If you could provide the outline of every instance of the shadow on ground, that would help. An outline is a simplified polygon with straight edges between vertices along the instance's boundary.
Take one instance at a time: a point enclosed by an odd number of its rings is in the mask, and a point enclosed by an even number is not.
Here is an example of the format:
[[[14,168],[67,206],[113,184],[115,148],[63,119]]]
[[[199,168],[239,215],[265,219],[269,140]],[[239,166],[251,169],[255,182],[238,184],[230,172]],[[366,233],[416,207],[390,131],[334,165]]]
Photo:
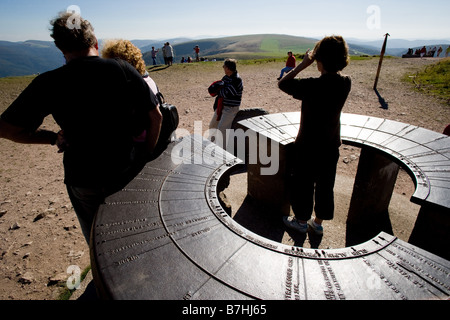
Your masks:
[[[303,234],[288,228],[284,225],[281,215],[269,212],[263,208],[259,207],[252,197],[247,195],[247,196],[241,206],[236,212],[233,217],[234,220],[243,227],[263,237],[276,242],[282,243],[286,232],[293,241],[294,246],[304,247],[305,241],[308,239],[311,248],[319,248],[323,235],[318,235],[309,230],[307,234]]]

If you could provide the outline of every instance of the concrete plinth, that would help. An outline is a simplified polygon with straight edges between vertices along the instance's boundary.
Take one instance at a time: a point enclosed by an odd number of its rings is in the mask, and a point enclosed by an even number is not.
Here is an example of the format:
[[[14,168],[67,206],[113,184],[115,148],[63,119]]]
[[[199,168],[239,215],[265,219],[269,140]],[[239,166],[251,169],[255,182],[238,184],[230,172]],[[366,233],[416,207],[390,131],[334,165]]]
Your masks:
[[[395,163],[375,150],[369,147],[362,148],[351,201],[347,219],[347,226],[346,245],[351,246],[368,240],[377,234],[382,231],[392,234],[392,228],[389,216],[389,205],[397,178],[399,170],[399,166]]]
[[[442,257],[446,259],[450,259],[450,221],[448,218],[448,209],[436,206],[424,204],[421,208],[413,230],[408,242],[412,244]]]
[[[287,148],[278,144],[274,144],[270,141],[265,139],[257,139],[263,143],[267,143],[267,149],[271,155],[273,152],[272,147],[278,148],[279,155],[278,170],[275,174],[261,174],[262,170],[271,166],[272,165],[262,164],[260,160],[255,164],[248,164],[248,194],[266,210],[273,211],[274,214],[286,215],[287,217],[290,213],[290,205],[288,192],[286,184],[286,171],[287,167],[286,163],[287,159]],[[258,149],[261,147],[258,143]]]

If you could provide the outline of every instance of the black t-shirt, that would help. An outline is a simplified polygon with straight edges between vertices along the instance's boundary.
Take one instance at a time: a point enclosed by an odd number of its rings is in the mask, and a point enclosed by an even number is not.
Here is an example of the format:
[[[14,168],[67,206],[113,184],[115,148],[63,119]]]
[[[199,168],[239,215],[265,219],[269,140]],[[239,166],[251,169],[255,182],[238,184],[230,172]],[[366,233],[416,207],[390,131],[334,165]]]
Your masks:
[[[115,60],[108,60],[97,57],[87,57],[74,60],[61,68],[39,75],[33,81],[1,116],[3,120],[13,125],[30,130],[36,130],[47,116],[51,114],[63,131],[69,146],[64,154],[65,184],[78,187],[104,187],[115,181],[120,174],[131,164],[133,146],[134,114],[146,114],[157,106],[158,100],[137,70],[127,63],[123,67]]]
[[[341,146],[340,129],[340,118],[342,110],[351,88],[351,79],[347,76],[343,76],[339,74],[325,74],[318,78],[294,79],[280,82],[280,89],[295,98],[302,101],[300,127],[296,142],[297,146],[311,149],[332,148]]]

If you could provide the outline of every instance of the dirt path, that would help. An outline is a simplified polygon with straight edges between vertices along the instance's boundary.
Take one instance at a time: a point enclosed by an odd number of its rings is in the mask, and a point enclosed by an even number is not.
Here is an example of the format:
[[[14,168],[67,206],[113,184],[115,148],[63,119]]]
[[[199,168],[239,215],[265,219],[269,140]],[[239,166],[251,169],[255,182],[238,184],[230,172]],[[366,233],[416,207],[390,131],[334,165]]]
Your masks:
[[[69,266],[77,266],[82,270],[89,265],[89,249],[85,242],[63,184],[62,156],[49,146],[28,146],[16,144],[5,140],[0,141],[0,300],[29,300],[56,299],[61,291],[51,280],[66,279]],[[388,110],[381,109],[379,101],[372,88],[378,63],[377,59],[353,61],[345,72],[353,78],[353,88],[344,112],[371,115],[412,124],[436,131],[441,132],[450,120],[450,108],[438,100],[412,91],[411,86],[399,80],[406,73],[413,75],[419,68],[437,61],[432,59],[385,59],[378,87],[380,93],[390,106]],[[221,78],[223,72],[221,62],[211,64],[179,65],[151,73],[151,77],[157,82],[167,101],[177,106],[181,117],[180,127],[193,132],[194,121],[201,121],[205,131],[212,115],[213,100],[206,90],[210,83]],[[277,90],[276,79],[282,66],[278,62],[258,65],[240,65],[239,70],[245,85],[243,108],[263,108],[271,113],[299,111],[299,103]],[[409,198],[415,188],[411,180],[403,171],[399,177],[393,202],[396,211],[392,216],[395,235],[407,240],[414,221],[416,208],[409,206]],[[350,195],[347,191],[352,182],[356,168],[359,150],[349,147],[342,150],[342,158],[339,165],[339,176],[338,211],[344,212]],[[0,113],[6,108],[28,84],[28,80],[0,81]],[[330,234],[329,241],[321,244],[324,248],[341,246],[344,235],[345,214],[340,216],[329,226]],[[246,191],[236,187],[232,195],[234,203],[239,204]],[[44,125],[50,128],[57,129],[52,119],[47,119]],[[311,67],[304,76],[317,76],[317,71]],[[293,242],[292,236],[285,233],[282,242]]]

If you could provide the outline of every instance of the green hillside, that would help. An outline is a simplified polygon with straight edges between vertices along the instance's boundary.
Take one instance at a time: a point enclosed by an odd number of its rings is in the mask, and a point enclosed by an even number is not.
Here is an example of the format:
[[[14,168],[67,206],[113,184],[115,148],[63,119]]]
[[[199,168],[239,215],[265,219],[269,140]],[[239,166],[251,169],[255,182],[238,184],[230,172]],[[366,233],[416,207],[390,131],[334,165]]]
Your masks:
[[[211,59],[215,58],[220,60],[228,58],[244,59],[277,58],[287,56],[287,51],[292,51],[296,54],[303,53],[308,49],[312,49],[318,40],[307,38],[284,35],[266,34],[260,35],[249,35],[191,41],[174,45],[175,62],[179,62],[182,57],[194,57],[194,48],[197,44],[200,48],[200,53],[201,57]],[[144,54],[144,58],[147,64],[151,64],[151,56],[150,52],[145,52],[145,48],[143,48]],[[158,53],[158,62],[162,63],[162,53]]]
[[[197,44],[200,48],[200,55],[204,58],[222,60],[229,58],[235,58],[241,60],[266,59],[286,59],[288,51],[292,51],[297,57],[303,54],[309,49],[313,49],[318,40],[316,39],[285,35],[273,34],[259,34],[257,35],[247,35],[217,38],[213,39],[189,40],[185,38],[175,38],[170,40],[173,45],[175,55],[174,62],[179,63],[182,57],[194,57],[194,48]],[[14,42],[0,41],[0,77],[27,75],[41,73],[61,66],[65,63],[62,54],[55,46],[53,42],[47,41],[36,41]],[[152,46],[161,49],[163,40],[134,40],[133,42],[139,47],[144,54],[144,59],[148,65],[152,65],[151,52]],[[378,55],[381,50],[371,47],[366,47],[362,45],[356,45],[349,43],[351,56],[366,55]],[[160,49],[157,58],[158,65],[165,63]]]
[[[0,41],[0,77],[29,75],[39,73],[54,69],[63,65],[64,61],[62,54],[55,46],[53,42],[39,41],[29,41],[13,43],[13,42]]]
[[[450,105],[450,58],[446,58],[439,61],[438,63],[427,66],[422,70],[412,77],[409,74],[404,76],[403,80],[409,82],[413,83],[415,90],[426,93],[430,95],[436,96],[443,99]]]

